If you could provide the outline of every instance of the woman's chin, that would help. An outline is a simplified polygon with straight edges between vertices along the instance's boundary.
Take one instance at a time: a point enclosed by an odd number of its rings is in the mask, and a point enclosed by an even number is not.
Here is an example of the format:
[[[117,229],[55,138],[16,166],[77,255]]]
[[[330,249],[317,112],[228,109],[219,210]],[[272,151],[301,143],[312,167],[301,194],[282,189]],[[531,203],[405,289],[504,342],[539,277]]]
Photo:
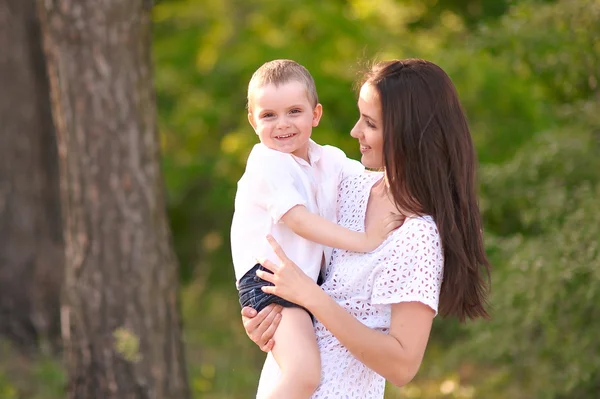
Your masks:
[[[374,170],[378,170],[383,168],[383,166],[382,162],[376,162],[370,157],[366,155],[368,154],[363,154],[361,157],[361,162],[365,168]]]

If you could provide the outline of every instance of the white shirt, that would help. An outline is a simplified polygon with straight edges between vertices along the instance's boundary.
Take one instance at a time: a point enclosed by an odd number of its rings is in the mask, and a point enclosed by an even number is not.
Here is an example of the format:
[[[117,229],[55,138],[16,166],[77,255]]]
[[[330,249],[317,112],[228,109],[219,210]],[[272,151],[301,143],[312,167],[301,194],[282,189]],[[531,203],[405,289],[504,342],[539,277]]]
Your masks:
[[[231,230],[231,248],[236,280],[237,281],[257,263],[257,258],[266,258],[276,263],[280,262],[266,240],[267,233],[273,235],[291,260],[295,262],[309,277],[316,281],[320,271],[321,263],[324,254],[327,263],[331,254],[331,249],[298,236],[280,220],[283,215],[296,205],[303,205],[311,212],[336,223],[338,185],[345,177],[362,173],[365,169],[359,162],[347,158],[342,150],[331,146],[321,146],[310,140],[308,154],[311,164],[293,155],[272,150],[261,144],[255,145],[250,153],[244,174],[239,181],[235,201],[235,208]]]
[[[330,263],[327,267],[322,288],[334,301],[367,327],[387,334],[391,325],[391,304],[416,301],[427,305],[437,314],[441,286],[443,278],[444,260],[441,238],[434,220],[429,215],[407,219],[401,227],[390,234],[386,240],[373,252],[363,253],[335,249]],[[385,379],[353,356],[326,327],[317,320],[315,324],[315,332],[321,356],[321,378],[320,385],[310,399],[384,399]],[[383,174],[369,172],[352,177],[345,181],[339,190],[339,225],[355,231],[364,232],[364,224],[370,192],[374,184],[383,178]],[[280,372],[272,353],[268,354],[261,375],[257,397],[263,399],[279,380]]]

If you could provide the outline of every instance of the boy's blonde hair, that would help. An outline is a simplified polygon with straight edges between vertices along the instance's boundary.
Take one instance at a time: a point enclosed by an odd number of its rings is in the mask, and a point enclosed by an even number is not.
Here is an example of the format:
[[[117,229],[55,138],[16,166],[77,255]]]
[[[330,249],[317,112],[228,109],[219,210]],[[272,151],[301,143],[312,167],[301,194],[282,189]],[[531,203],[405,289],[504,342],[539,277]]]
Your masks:
[[[293,81],[297,81],[303,84],[306,89],[308,98],[313,108],[318,104],[318,99],[315,82],[309,71],[302,65],[292,60],[284,59],[279,59],[264,63],[259,69],[254,72],[248,86],[247,103],[248,110],[251,111],[252,103],[252,95],[254,90],[269,84],[273,84],[277,87],[280,85]]]

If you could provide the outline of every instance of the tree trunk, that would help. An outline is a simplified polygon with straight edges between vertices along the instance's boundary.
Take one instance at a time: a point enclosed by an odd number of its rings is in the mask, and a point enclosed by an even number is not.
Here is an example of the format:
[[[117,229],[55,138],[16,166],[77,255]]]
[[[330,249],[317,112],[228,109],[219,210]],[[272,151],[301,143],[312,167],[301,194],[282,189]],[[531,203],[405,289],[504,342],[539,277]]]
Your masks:
[[[144,0],[106,0],[102,1],[38,0],[51,87],[53,116],[57,130],[64,232],[66,244],[65,294],[62,312],[63,334],[69,378],[68,397],[86,399],[163,398],[176,399],[189,397],[181,336],[182,332],[179,312],[177,263],[172,247],[165,209],[164,190],[160,167],[155,102],[151,66],[151,30],[150,5]]]
[[[60,343],[59,300],[63,274],[64,260],[58,184],[58,165],[54,132],[51,115],[47,79],[39,29],[34,0],[3,0],[0,4],[0,84],[2,91],[0,98],[0,334],[12,340],[22,350],[29,353],[36,351],[39,342],[49,340],[56,349]]]

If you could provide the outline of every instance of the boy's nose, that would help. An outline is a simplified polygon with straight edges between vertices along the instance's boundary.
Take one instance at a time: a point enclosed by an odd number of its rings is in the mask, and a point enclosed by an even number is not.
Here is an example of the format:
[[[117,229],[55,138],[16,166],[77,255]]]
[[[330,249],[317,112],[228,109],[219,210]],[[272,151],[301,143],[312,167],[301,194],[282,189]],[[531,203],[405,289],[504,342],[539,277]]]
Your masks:
[[[290,126],[290,125],[286,118],[280,118],[278,121],[277,126],[275,126],[279,129],[284,129]]]

